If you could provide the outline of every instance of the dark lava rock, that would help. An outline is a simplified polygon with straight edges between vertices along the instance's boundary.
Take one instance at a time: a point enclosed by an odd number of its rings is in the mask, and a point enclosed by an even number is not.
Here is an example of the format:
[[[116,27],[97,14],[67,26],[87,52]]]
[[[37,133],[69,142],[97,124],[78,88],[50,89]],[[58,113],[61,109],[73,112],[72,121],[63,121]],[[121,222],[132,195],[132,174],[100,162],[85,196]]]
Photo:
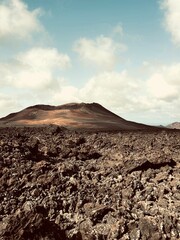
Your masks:
[[[180,239],[180,145],[180,132],[176,130],[120,132],[76,132],[52,125],[47,127],[25,128],[0,128],[0,240],[7,240],[40,240],[103,240],[134,239],[141,240],[170,239],[175,240]]]

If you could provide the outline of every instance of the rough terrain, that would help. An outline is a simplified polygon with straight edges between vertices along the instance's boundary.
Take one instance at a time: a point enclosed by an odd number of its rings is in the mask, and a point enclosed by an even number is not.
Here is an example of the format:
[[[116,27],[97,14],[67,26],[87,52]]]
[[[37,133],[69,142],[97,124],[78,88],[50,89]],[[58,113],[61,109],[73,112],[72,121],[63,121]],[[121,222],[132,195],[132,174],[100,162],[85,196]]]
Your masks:
[[[166,131],[102,132],[79,132],[67,130],[56,126],[37,128],[0,128],[0,240],[30,240],[34,239],[41,240],[51,240],[55,239],[70,240],[104,240],[129,239],[136,240],[141,239],[145,240],[168,239],[180,239],[180,131],[170,130]]]

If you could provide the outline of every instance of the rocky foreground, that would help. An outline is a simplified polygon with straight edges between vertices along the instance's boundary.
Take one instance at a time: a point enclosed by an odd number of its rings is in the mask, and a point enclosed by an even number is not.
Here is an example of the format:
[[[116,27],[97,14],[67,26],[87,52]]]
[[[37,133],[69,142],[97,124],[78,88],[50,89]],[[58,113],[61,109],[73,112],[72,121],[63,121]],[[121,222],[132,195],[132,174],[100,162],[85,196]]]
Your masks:
[[[180,131],[174,130],[121,132],[102,132],[94,133],[69,131],[63,128],[53,126],[38,128],[0,128],[0,240],[32,239],[43,240],[105,240],[128,239],[137,240],[180,239]]]

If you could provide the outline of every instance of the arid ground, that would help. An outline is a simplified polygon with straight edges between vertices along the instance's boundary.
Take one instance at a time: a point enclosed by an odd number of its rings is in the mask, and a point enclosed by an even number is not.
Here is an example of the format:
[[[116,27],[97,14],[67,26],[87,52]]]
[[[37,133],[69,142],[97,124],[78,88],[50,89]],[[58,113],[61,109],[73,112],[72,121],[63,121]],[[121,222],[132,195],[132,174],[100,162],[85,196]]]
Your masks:
[[[124,131],[77,131],[51,125],[42,127],[0,127],[0,240],[7,240],[56,240],[91,240],[140,239],[147,240],[170,239],[175,240],[180,239],[180,130],[153,129]]]

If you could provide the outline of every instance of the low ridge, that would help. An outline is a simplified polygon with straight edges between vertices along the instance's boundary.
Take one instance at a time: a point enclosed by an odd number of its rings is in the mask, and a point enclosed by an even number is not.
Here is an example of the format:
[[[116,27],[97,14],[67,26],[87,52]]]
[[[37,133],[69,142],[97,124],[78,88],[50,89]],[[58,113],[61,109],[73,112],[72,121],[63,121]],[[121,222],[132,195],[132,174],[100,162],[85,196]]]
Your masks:
[[[180,129],[180,122],[174,122],[170,124],[166,127],[173,129]]]

